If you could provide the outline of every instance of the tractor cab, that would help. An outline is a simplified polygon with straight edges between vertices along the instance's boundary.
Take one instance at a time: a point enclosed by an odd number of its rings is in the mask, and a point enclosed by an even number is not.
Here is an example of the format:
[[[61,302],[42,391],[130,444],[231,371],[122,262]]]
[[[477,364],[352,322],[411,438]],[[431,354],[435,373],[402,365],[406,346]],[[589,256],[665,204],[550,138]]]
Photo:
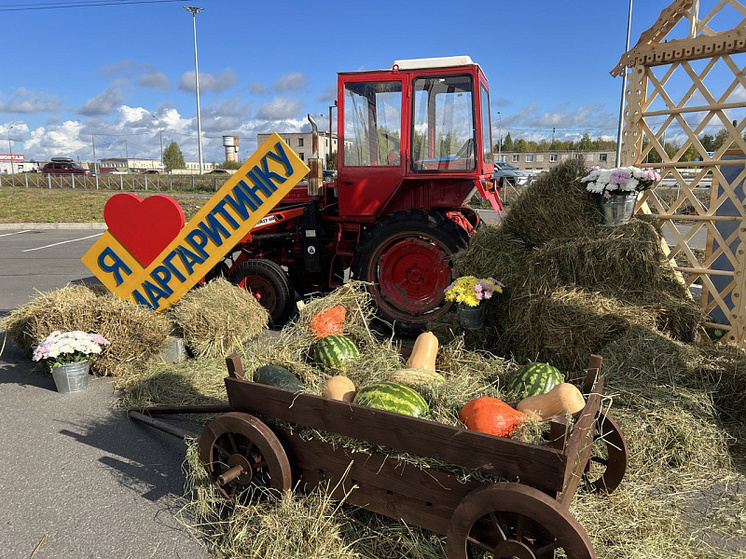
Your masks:
[[[371,221],[394,211],[415,207],[431,210],[459,207],[476,189],[497,208],[500,203],[491,181],[493,165],[488,83],[479,66],[467,56],[395,61],[390,70],[340,73],[338,83],[338,128],[339,132],[338,181],[339,212],[342,217]]]

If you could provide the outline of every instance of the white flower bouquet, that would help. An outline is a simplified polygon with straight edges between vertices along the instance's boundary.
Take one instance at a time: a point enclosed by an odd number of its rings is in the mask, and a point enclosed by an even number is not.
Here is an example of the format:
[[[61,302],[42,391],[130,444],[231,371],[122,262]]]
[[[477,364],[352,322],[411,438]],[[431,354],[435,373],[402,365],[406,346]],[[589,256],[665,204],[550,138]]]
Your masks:
[[[64,364],[85,361],[92,355],[101,354],[102,346],[109,345],[109,341],[102,335],[77,331],[64,332],[54,331],[37,345],[32,356],[34,361],[45,360],[51,368]]]
[[[642,169],[632,166],[610,169],[605,169],[598,167],[592,167],[589,174],[581,179],[581,182],[586,183],[586,188],[589,192],[599,194],[607,199],[616,194],[625,194],[633,192],[639,192],[651,188],[656,181],[660,181],[660,174],[653,169]]]

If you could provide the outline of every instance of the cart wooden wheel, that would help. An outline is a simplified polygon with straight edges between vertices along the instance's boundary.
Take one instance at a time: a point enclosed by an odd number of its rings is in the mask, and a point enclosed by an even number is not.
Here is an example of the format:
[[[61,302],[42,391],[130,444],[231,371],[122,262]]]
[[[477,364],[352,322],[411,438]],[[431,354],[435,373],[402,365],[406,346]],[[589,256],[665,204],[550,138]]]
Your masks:
[[[291,489],[292,479],[288,458],[280,442],[272,431],[262,422],[249,414],[236,412],[229,412],[211,421],[204,429],[199,439],[199,452],[201,460],[219,490],[228,498],[234,498],[239,491],[250,486],[281,491]]]
[[[555,557],[555,552],[562,550],[568,559],[596,559],[588,535],[574,517],[555,500],[537,489],[515,483],[500,482],[476,489],[462,500],[453,514],[447,536],[447,551],[449,559],[459,559],[488,557],[498,559],[547,559]]]
[[[594,436],[592,453],[583,477],[585,486],[589,491],[610,493],[618,487],[624,477],[628,461],[628,452],[626,442],[620,428],[611,417],[599,412],[597,419],[596,432]]]

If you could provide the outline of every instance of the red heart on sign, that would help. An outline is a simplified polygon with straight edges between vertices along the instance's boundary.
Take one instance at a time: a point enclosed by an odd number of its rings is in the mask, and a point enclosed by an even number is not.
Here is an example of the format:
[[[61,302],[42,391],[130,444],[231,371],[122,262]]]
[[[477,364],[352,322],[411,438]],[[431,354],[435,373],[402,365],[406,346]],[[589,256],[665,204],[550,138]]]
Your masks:
[[[173,198],[163,195],[155,195],[142,199],[134,194],[122,193],[112,196],[107,202],[104,209],[104,219],[110,232],[132,255],[141,264],[146,267],[168,246],[183,228],[185,221],[183,210]]]

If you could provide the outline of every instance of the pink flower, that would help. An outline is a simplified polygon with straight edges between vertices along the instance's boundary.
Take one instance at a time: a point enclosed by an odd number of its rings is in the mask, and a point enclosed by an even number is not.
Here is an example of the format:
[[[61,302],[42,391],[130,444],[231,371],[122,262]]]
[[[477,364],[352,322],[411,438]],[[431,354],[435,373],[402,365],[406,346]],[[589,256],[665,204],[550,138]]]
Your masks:
[[[629,181],[630,177],[630,173],[625,171],[617,170],[613,170],[610,175],[609,182],[621,186],[625,185]]]

